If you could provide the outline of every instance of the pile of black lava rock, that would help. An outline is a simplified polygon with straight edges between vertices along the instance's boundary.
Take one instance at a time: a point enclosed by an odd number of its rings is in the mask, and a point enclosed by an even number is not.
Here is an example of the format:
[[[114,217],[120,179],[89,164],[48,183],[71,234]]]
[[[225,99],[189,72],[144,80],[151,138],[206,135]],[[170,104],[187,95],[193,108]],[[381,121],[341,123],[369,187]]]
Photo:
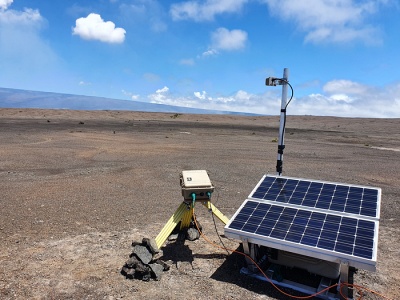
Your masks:
[[[121,273],[129,279],[140,279],[144,281],[149,281],[150,279],[159,280],[161,279],[161,276],[164,271],[168,271],[170,267],[164,262],[159,259],[162,255],[161,251],[158,248],[154,240],[146,238],[143,238],[142,242],[133,242],[132,244],[133,250],[125,264],[122,268]]]

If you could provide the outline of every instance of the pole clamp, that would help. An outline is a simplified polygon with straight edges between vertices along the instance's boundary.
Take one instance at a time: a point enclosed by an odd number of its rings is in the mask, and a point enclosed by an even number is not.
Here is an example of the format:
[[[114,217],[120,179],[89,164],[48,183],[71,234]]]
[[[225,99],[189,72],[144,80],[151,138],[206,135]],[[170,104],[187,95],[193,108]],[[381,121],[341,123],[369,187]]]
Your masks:
[[[285,149],[285,145],[278,145],[278,154],[283,154],[283,150]]]

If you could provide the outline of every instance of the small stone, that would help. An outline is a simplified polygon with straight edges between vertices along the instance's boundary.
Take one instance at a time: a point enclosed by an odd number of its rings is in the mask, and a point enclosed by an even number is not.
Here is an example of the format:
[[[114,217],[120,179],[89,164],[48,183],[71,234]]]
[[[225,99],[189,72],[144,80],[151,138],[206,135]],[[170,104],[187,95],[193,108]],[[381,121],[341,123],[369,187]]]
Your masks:
[[[133,268],[131,268],[124,266],[122,269],[123,276],[124,274],[126,277],[133,278],[135,273],[135,269]]]
[[[133,253],[139,258],[142,263],[147,264],[152,260],[152,255],[148,249],[145,246],[137,245],[133,247]]]
[[[147,267],[149,266],[142,263],[140,263],[136,265],[135,270],[137,272],[142,274],[149,273],[150,269],[151,268]]]
[[[155,254],[153,254],[153,258],[152,261],[155,261],[160,259],[164,255],[162,250],[159,250],[159,252]]]
[[[199,231],[197,229],[193,228],[189,228],[187,231],[186,236],[188,240],[193,241],[199,239],[200,235]]]
[[[126,266],[130,268],[134,268],[140,263],[141,263],[139,259],[135,256],[133,256],[129,258],[127,262],[126,260]]]
[[[141,243],[136,241],[132,241],[132,245],[131,243],[132,247],[135,247],[137,245],[143,245]]]
[[[142,280],[145,281],[150,281],[151,277],[151,274],[149,273],[147,273],[143,275]]]
[[[168,241],[173,241],[177,240],[177,239],[179,235],[178,233],[176,234],[172,234],[168,237]]]
[[[153,255],[160,252],[154,239],[144,238],[143,237],[142,244],[146,246],[147,246],[150,251]]]
[[[160,280],[161,278],[162,273],[164,269],[162,265],[155,263],[151,264],[149,264],[150,269],[151,267],[152,274],[155,279],[156,280]]]
[[[196,222],[192,221],[190,225],[190,228],[195,228],[196,230],[198,226],[199,231],[200,230],[201,231],[203,231],[203,228],[200,222],[196,220]],[[197,226],[196,225],[197,222]]]
[[[161,260],[156,260],[155,264],[156,263],[162,266],[163,266],[163,270],[166,271],[167,271],[171,268],[170,267],[168,264]]]

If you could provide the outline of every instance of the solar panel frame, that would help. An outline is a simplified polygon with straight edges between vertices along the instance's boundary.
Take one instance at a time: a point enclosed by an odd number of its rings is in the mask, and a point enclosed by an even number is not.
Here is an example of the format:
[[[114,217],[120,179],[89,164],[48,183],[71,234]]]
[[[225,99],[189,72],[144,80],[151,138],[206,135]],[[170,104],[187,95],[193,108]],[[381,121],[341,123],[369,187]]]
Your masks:
[[[303,179],[265,174],[225,227],[225,234],[229,237],[238,239],[265,246],[339,263],[345,262],[352,266],[369,270],[376,270],[377,246],[379,226],[381,189],[356,185]],[[349,195],[350,191],[357,198],[360,194],[362,201],[364,194],[359,191],[366,191],[365,196],[366,203],[375,203],[375,214],[361,214],[361,209],[350,212],[345,210],[346,203],[343,199],[344,194]],[[325,184],[325,195],[332,191],[332,196],[337,193],[336,199],[332,198],[329,207],[322,207],[315,202],[314,207],[310,206]],[[277,192],[277,188],[271,191],[272,196],[256,198],[274,179],[284,184],[288,183],[285,190]],[[369,210],[368,204],[364,209]],[[301,196],[301,203],[297,203]],[[330,209],[333,203],[335,208]],[[341,212],[337,206],[342,207]]]

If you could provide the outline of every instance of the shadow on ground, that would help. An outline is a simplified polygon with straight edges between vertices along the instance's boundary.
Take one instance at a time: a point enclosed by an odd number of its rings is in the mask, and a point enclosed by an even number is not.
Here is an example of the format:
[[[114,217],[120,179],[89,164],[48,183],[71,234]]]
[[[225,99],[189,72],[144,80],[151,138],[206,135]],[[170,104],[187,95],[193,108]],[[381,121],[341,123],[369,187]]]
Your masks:
[[[211,278],[218,281],[225,282],[236,285],[240,287],[261,295],[265,295],[272,298],[282,300],[293,300],[293,297],[286,296],[280,292],[269,283],[260,280],[240,273],[240,269],[246,266],[245,260],[244,256],[238,253],[234,252],[229,255],[221,266],[212,274]],[[286,288],[280,288],[284,292],[294,296],[300,297],[305,295],[296,291]],[[235,250],[239,252],[244,252],[241,245]]]

